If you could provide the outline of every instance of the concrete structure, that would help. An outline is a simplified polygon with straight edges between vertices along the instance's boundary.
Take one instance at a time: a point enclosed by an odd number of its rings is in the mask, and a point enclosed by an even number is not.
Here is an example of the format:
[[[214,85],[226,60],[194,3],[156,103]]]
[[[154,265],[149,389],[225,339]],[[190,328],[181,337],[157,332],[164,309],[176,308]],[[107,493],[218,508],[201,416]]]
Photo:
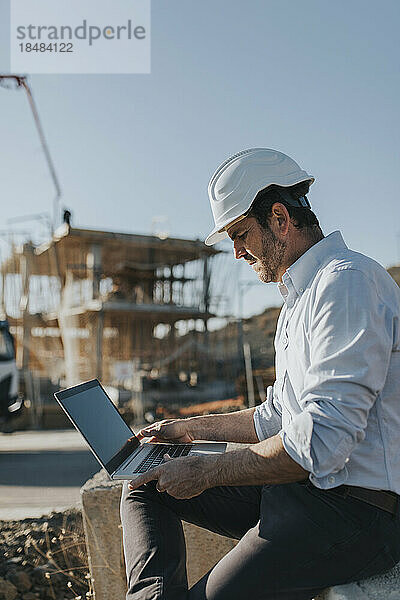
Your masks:
[[[39,246],[29,242],[13,249],[12,255],[0,265],[1,275],[4,283],[0,288],[0,301],[12,326],[17,346],[17,360],[20,367],[36,372],[43,377],[64,377],[68,385],[96,376],[110,386],[132,377],[140,365],[149,363],[148,368],[159,369],[179,346],[175,338],[178,325],[201,320],[206,332],[208,319],[213,316],[210,310],[211,259],[221,251],[206,247],[203,241],[74,228],[65,222],[53,235],[49,241]],[[164,328],[164,343],[160,342],[160,333],[157,329],[161,324]]]
[[[345,585],[336,586],[327,590],[315,600],[400,600],[400,562],[390,571],[382,575],[358,582]]]
[[[124,599],[126,591],[126,582],[122,543],[122,535],[119,512],[122,483],[109,481],[106,471],[102,470],[98,473],[84,485],[81,491],[83,518],[90,570],[93,581],[93,585],[96,600]]]
[[[95,600],[124,600],[126,587],[119,508],[122,486],[122,482],[111,482],[103,469],[83,486],[81,493],[86,540],[89,557],[89,565],[94,582]],[[228,552],[235,546],[236,541],[210,532],[191,524],[183,523],[187,549],[187,565],[189,588],[208,571]],[[347,585],[343,585],[328,589],[314,600],[400,600],[400,563],[390,571],[383,575]],[[229,444],[228,451],[244,446],[239,444]]]

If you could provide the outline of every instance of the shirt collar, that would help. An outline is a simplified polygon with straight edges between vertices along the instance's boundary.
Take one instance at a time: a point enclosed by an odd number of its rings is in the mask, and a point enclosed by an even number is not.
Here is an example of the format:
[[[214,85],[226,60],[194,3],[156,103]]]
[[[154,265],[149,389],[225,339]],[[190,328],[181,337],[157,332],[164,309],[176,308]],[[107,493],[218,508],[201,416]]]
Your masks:
[[[302,294],[316,273],[319,267],[325,263],[330,257],[339,251],[347,248],[340,231],[335,231],[312,246],[291,265],[285,272],[282,277],[282,282],[278,282],[278,288],[285,302],[290,308],[294,303],[296,297]]]

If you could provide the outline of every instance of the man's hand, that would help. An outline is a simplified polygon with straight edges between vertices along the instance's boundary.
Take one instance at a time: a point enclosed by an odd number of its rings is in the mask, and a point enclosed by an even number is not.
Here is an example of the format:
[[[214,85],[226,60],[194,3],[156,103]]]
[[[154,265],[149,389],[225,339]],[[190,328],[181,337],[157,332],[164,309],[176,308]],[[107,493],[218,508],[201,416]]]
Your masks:
[[[166,492],[178,499],[191,498],[198,495],[208,488],[219,486],[280,484],[305,480],[310,474],[287,454],[279,434],[244,449],[215,455],[190,456],[175,458],[171,460],[169,456],[165,455],[166,462],[157,467],[146,472],[129,483],[130,489],[134,490],[144,484],[153,480],[157,481],[157,491]]]
[[[145,437],[149,437],[151,442],[190,443],[195,439],[190,427],[190,419],[168,419],[149,425],[138,432],[137,437],[142,440]]]
[[[165,492],[177,499],[186,499],[194,497],[200,494],[206,489],[213,486],[211,474],[213,470],[215,456],[201,456],[183,457],[172,459],[166,454],[164,457],[165,462],[157,467],[148,471],[129,482],[129,489],[134,490],[147,483],[154,480],[157,480],[156,489],[160,492]]]

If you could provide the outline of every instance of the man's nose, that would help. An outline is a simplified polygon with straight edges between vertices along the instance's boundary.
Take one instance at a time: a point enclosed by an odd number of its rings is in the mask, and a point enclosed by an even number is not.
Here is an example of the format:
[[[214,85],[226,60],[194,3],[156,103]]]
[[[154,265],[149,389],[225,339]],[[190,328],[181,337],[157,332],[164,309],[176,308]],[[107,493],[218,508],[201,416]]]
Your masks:
[[[239,259],[245,255],[246,255],[246,251],[243,244],[240,240],[235,240],[234,243],[234,255],[236,259]]]

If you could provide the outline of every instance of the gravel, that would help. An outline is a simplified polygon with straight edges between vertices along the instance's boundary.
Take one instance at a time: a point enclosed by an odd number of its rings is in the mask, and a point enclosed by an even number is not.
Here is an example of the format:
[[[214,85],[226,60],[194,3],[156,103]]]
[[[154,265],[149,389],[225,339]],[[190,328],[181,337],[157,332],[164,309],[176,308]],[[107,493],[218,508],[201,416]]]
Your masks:
[[[64,512],[54,512],[41,518],[12,521],[0,521],[0,600],[86,600],[94,597],[90,577],[81,515],[80,511],[71,509]]]

